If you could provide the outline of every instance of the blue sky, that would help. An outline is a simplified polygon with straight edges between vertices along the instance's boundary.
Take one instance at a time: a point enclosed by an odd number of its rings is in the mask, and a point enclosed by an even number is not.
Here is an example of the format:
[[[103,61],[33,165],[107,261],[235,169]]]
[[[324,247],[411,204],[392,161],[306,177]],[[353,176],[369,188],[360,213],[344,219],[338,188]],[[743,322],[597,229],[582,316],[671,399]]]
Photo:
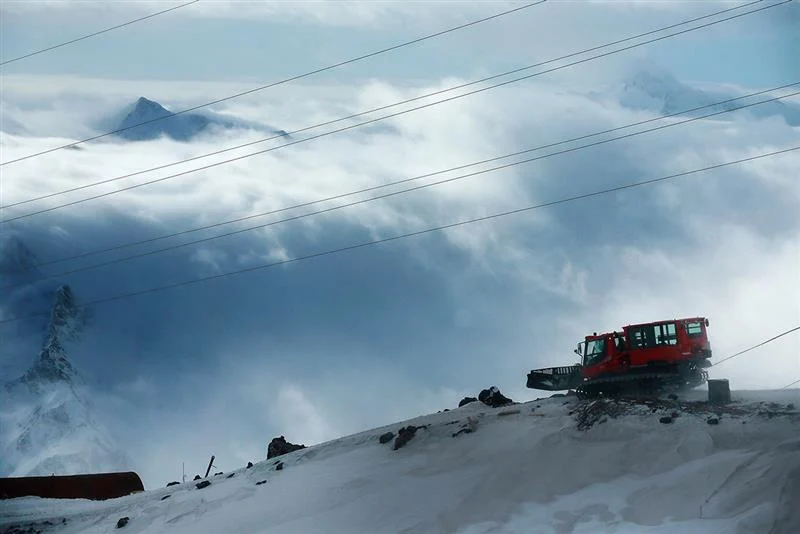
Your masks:
[[[575,343],[586,333],[667,317],[705,315],[711,317],[714,349],[722,356],[800,323],[797,237],[800,215],[795,154],[498,220],[97,306],[94,322],[83,340],[70,346],[70,356],[95,389],[101,416],[130,446],[148,487],[176,478],[182,460],[201,466],[213,452],[223,470],[263,455],[269,438],[283,434],[291,441],[314,442],[457,404],[460,398],[495,384],[516,400],[538,396],[523,385],[530,368],[572,363]],[[722,99],[749,86],[777,86],[800,77],[790,47],[797,43],[797,5],[776,14],[763,15],[625,55],[397,117],[381,129],[359,129],[1,226],[0,237],[18,236],[44,261],[322,198],[656,117],[666,105],[698,99],[689,82],[708,82],[706,97]],[[182,108],[450,26],[500,9],[487,4],[393,4],[365,3],[349,18],[329,5],[301,3],[270,4],[272,12],[225,11],[227,3],[215,2],[200,16],[187,9],[3,68],[3,161],[97,133],[94,125],[142,95]],[[290,223],[62,278],[84,302],[542,202],[787,147],[797,140],[797,97],[793,102],[665,130]],[[221,111],[289,130],[360,111],[720,9],[716,3],[553,3],[461,33],[219,106]],[[61,151],[2,168],[2,205],[261,138],[257,131],[211,133],[192,142],[96,143],[81,151]],[[100,13],[93,4],[59,4],[49,9],[3,3],[3,58],[163,8],[155,3]],[[729,363],[722,370],[735,387],[778,387],[800,375],[791,341]],[[10,376],[26,367],[37,353],[40,331],[5,326],[0,368]],[[671,91],[668,102],[623,87],[644,65]],[[97,188],[33,204],[38,208],[108,189]],[[0,302],[4,317],[19,311],[16,294]],[[26,136],[11,132],[14,122],[28,129]],[[199,427],[208,430],[203,443],[196,441]]]
[[[255,17],[230,17],[198,16],[200,5],[194,5],[4,67],[5,74],[25,73],[58,74],[125,79],[155,78],[189,80],[219,80],[222,72],[227,80],[270,81],[376,50],[503,9],[505,5],[453,3],[464,11],[432,5],[409,7],[404,18],[379,17],[365,22],[281,16],[280,8],[290,3],[277,4],[277,13]],[[342,80],[375,76],[396,81],[407,79],[434,79],[444,75],[471,76],[479,69],[506,70],[540,59],[538,49],[573,51],[573,43],[602,44],[604,32],[571,1],[554,5],[537,6],[454,34],[321,75],[319,80]],[[647,54],[682,79],[762,86],[800,76],[800,63],[797,58],[798,33],[797,5],[791,5],[740,19],[704,31],[649,45]],[[164,8],[165,4],[143,4],[133,8],[101,9],[97,3],[75,3],[61,12],[20,7],[18,1],[2,7],[3,58],[15,57]],[[731,6],[713,2],[687,2],[672,8],[621,3],[607,15],[594,6],[585,9],[596,11],[616,35],[637,33]],[[552,23],[566,30],[549,42],[531,42],[525,26]]]

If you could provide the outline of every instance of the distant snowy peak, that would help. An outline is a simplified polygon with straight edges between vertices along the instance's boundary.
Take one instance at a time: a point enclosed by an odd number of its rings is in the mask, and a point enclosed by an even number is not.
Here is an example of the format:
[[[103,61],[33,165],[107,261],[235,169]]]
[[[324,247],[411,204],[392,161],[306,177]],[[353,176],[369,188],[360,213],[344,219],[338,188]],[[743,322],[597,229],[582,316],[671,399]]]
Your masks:
[[[193,114],[186,114],[176,115],[168,110],[158,103],[143,97],[140,97],[118,127],[118,135],[129,140],[143,140],[154,139],[165,135],[176,140],[185,141],[190,139],[204,130],[209,125],[209,120],[199,115]]]
[[[87,314],[77,301],[70,287],[64,284],[52,293],[49,319],[44,327],[42,345],[36,361],[18,378],[5,384],[0,390],[0,475],[29,476],[56,474],[72,474],[101,471],[128,470],[131,465],[130,460],[105,429],[94,422],[90,405],[83,396],[87,388],[67,355],[67,342],[78,340],[87,323]]]
[[[179,141],[189,141],[212,127],[227,129],[239,128],[261,130],[280,135],[286,135],[286,132],[269,127],[262,124],[233,117],[225,116],[207,111],[190,113],[173,113],[159,103],[142,96],[125,112],[122,120],[115,128],[117,136],[133,141],[152,140],[164,136]]]
[[[168,110],[158,103],[141,96],[137,101],[133,110],[128,115],[125,120],[135,120],[140,122],[146,120],[154,119],[160,117],[172,114]]]
[[[39,357],[34,365],[20,378],[20,382],[27,384],[33,390],[40,391],[45,383],[59,381],[72,382],[76,379],[77,374],[74,368],[67,358],[61,345],[56,341],[47,348],[42,350]]]
[[[758,90],[735,92],[728,87],[701,89],[679,80],[670,73],[654,65],[646,63],[639,63],[632,68],[614,93],[620,104],[629,109],[654,111],[664,115],[674,115],[697,116],[727,110],[735,110],[743,105],[752,104],[778,95],[761,95],[757,97],[744,99],[740,97]],[[740,111],[715,116],[715,119],[730,120],[742,115],[760,119],[771,117],[781,117],[789,126],[800,126],[800,105],[779,100],[746,108]],[[703,108],[696,111],[689,111],[697,108]]]
[[[40,385],[42,389],[25,389],[20,381],[5,391],[4,405],[9,408],[0,414],[0,428],[4,429],[0,436],[0,475],[15,476],[44,476],[52,474],[65,475],[92,472],[127,470],[131,468],[130,459],[108,433],[93,420],[90,405],[78,394],[78,390],[71,382],[60,381]]]
[[[668,72],[656,70],[652,68],[643,68],[630,74],[623,82],[620,94],[620,103],[626,107],[637,109],[651,109],[664,114],[671,114],[694,108],[711,104],[724,98],[717,99],[714,95],[708,94],[679,81]]]
[[[126,115],[119,126],[119,129],[123,130],[131,128],[142,123],[146,123],[150,121],[155,121],[174,114],[156,102],[143,97],[140,97],[134,105],[132,110]],[[128,134],[125,132],[120,132],[123,136]]]
[[[56,291],[50,317],[50,321],[47,335],[47,339],[52,341],[63,340],[76,340],[80,335],[85,325],[87,318],[87,314],[83,308],[79,306],[69,285],[63,285]]]
[[[62,381],[72,383],[78,379],[77,373],[69,360],[64,346],[65,342],[78,339],[86,321],[86,314],[77,304],[73,293],[69,286],[60,286],[55,294],[48,324],[46,329],[42,348],[38,358],[34,364],[18,381],[27,384],[32,391],[39,391],[46,387],[47,383]]]

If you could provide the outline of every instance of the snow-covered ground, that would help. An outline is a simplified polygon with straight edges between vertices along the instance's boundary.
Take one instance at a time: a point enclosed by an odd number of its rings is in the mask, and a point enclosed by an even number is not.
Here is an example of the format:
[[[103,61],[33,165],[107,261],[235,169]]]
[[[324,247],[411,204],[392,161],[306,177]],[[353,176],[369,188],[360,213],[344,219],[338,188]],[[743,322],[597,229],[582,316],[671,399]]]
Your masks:
[[[621,533],[786,534],[800,532],[800,390],[733,392],[734,403],[716,408],[703,403],[704,391],[695,391],[676,401],[580,401],[572,397],[553,397],[497,408],[476,403],[338,439],[255,464],[252,468],[209,477],[210,486],[198,490],[194,481],[103,502],[54,500],[28,498],[0,501],[0,533],[33,527],[29,532],[92,533],[116,532],[119,518],[130,518],[120,531],[134,533],[306,533],[548,533]],[[394,451],[394,441],[380,444],[379,435],[408,425],[423,426],[405,446]],[[474,430],[454,436],[462,427]]]

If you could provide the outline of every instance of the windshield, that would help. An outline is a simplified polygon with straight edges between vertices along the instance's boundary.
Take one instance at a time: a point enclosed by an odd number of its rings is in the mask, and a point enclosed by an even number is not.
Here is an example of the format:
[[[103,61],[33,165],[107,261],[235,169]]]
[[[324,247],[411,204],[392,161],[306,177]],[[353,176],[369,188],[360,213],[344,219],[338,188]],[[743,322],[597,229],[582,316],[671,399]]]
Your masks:
[[[583,356],[584,366],[589,366],[599,362],[605,356],[606,340],[604,338],[586,342],[586,349]]]

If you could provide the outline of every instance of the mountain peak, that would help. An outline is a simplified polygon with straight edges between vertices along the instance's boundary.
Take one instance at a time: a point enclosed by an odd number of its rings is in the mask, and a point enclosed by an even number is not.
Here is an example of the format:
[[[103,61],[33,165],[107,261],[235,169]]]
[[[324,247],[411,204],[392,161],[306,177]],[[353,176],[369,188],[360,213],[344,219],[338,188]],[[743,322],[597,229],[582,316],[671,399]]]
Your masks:
[[[82,310],[78,305],[73,292],[69,285],[63,285],[56,290],[52,309],[51,313],[48,337],[63,337],[69,339],[75,339],[78,335],[83,325],[84,318],[84,314]]]
[[[138,98],[135,104],[133,113],[140,111],[151,111],[170,113],[162,105],[155,101],[146,98],[142,96]]]
[[[77,378],[77,373],[67,357],[63,342],[77,339],[82,331],[86,318],[84,311],[78,306],[72,290],[67,284],[58,288],[55,293],[51,310],[50,319],[46,330],[44,342],[38,358],[34,365],[21,377],[21,381],[27,383],[30,387],[37,388],[40,383],[61,381],[72,382]]]
[[[127,128],[145,122],[150,121],[171,115],[173,115],[159,103],[144,97],[139,97],[132,109],[127,115],[120,126],[122,128]]]

